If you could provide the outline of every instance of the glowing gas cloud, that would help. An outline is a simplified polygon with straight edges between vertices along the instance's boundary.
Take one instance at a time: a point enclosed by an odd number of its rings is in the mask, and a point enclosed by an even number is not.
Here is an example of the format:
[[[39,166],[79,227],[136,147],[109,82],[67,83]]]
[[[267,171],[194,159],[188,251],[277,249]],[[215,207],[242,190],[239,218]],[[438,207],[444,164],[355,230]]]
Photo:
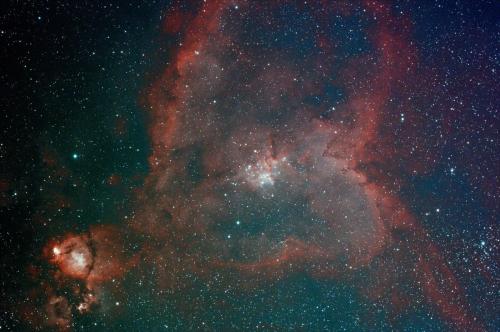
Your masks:
[[[394,140],[394,130],[405,130],[398,107],[405,108],[407,123],[412,116],[404,97],[412,81],[423,79],[417,69],[418,51],[411,39],[411,22],[382,1],[314,1],[304,4],[275,1],[253,3],[244,1],[206,1],[188,8],[181,4],[167,12],[162,32],[172,41],[168,62],[142,96],[149,119],[149,132],[152,149],[149,159],[149,172],[133,203],[135,213],[123,224],[95,228],[84,234],[65,234],[47,245],[46,257],[61,284],[78,281],[80,287],[78,300],[73,303],[55,291],[47,304],[51,325],[67,328],[73,312],[87,312],[99,307],[102,296],[116,279],[152,280],[157,298],[175,299],[201,283],[210,291],[231,291],[249,294],[276,282],[299,275],[316,282],[349,283],[365,301],[384,304],[396,322],[400,313],[413,306],[435,310],[447,326],[460,331],[478,331],[484,328],[467,304],[461,286],[440,251],[398,193],[406,175],[426,170],[420,152],[408,155],[408,149]],[[311,21],[300,35],[288,31],[293,21],[283,18],[282,11],[292,11],[297,18]],[[179,317],[188,317],[193,304],[172,300]],[[417,135],[418,123],[416,119],[406,135]],[[407,158],[403,167],[395,167],[393,161]],[[284,34],[277,39],[275,28]]]

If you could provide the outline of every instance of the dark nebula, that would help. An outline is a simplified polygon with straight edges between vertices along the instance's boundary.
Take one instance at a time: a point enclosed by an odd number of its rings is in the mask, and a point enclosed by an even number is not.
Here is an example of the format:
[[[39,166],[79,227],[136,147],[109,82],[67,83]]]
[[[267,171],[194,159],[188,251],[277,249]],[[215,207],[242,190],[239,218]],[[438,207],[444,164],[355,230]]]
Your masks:
[[[87,38],[125,44],[119,64],[96,67],[90,63],[61,71],[72,80],[85,79],[70,89],[75,97],[64,97],[64,84],[54,93],[46,77],[57,71],[45,56],[37,68],[39,84],[34,95],[42,101],[43,114],[36,145],[39,157],[32,176],[14,180],[8,171],[0,182],[2,208],[16,221],[15,209],[23,209],[14,197],[24,181],[33,180],[37,199],[29,202],[26,214],[30,226],[20,232],[16,241],[33,237],[32,244],[19,248],[18,275],[11,268],[4,270],[20,289],[4,291],[8,319],[0,327],[13,330],[134,330],[399,331],[498,331],[498,137],[498,22],[489,15],[500,8],[492,3],[381,1],[208,1],[138,5],[138,18],[130,18],[136,9],[130,4],[96,5],[83,16],[110,10],[111,20],[123,20],[118,29],[133,36],[122,38],[113,33]],[[96,45],[97,52],[116,54],[113,45]],[[90,23],[74,22],[77,28],[95,31]],[[64,115],[63,107],[81,107],[80,111]],[[86,57],[97,56],[83,41]],[[51,107],[59,110],[51,117]]]

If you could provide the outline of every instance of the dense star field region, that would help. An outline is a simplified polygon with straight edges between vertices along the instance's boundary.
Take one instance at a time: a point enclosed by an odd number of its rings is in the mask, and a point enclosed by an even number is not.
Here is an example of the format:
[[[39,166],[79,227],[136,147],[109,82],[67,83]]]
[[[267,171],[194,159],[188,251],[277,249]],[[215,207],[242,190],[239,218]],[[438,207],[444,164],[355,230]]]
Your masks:
[[[499,79],[500,5],[497,1],[323,0],[297,1],[273,0],[39,1],[6,1],[0,14],[2,126],[0,184],[0,331],[500,331],[499,254],[500,164]]]

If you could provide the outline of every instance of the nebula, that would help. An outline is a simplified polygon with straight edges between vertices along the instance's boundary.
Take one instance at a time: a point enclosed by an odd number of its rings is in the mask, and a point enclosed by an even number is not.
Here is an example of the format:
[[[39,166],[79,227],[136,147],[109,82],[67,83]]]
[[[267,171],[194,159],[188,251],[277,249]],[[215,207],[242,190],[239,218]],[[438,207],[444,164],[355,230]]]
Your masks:
[[[86,234],[75,235],[67,234],[59,241],[55,241],[46,248],[46,255],[52,264],[55,265],[62,274],[68,277],[85,281],[87,288],[92,289],[95,285],[120,276],[128,269],[128,266],[134,265],[134,259],[124,256],[125,246],[123,240],[120,236],[120,231],[111,226],[95,227]]]
[[[144,93],[152,150],[149,160],[150,170],[134,201],[134,215],[127,219],[126,225],[97,227],[84,234],[65,234],[47,244],[44,254],[59,285],[76,282],[80,285],[72,300],[53,292],[46,305],[51,324],[65,330],[70,325],[71,311],[88,312],[99,306],[101,293],[111,281],[141,275],[154,268],[155,284],[165,297],[186,291],[194,281],[207,282],[216,275],[224,279],[226,285],[248,292],[273,282],[301,274],[318,281],[348,282],[368,301],[388,303],[393,316],[414,305],[428,306],[438,311],[445,324],[458,331],[482,331],[485,327],[470,309],[460,284],[435,243],[431,240],[398,191],[408,173],[426,171],[421,154],[408,155],[408,148],[394,141],[392,127],[403,125],[394,105],[413,81],[423,79],[417,70],[418,52],[411,40],[411,23],[404,15],[395,13],[384,1],[317,1],[305,6],[276,0],[250,6],[247,2],[207,1],[199,5],[196,14],[180,5],[166,15],[162,32],[174,41],[168,64]],[[301,34],[287,33],[287,22],[281,14],[287,10],[316,23]],[[354,20],[360,22],[349,39],[334,29]],[[268,47],[277,27],[283,32],[282,40]],[[403,167],[394,168],[395,159],[407,159]],[[126,250],[128,240],[137,244]],[[418,128],[414,128],[411,135],[418,136]],[[186,309],[179,308],[179,315],[184,315]]]

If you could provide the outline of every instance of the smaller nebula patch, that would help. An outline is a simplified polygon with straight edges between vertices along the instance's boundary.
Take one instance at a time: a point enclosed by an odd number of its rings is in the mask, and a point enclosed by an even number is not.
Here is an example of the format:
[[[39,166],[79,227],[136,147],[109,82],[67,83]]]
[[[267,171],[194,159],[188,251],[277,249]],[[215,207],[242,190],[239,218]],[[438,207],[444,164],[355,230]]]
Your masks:
[[[64,240],[59,244],[55,244],[52,249],[53,259],[53,263],[57,265],[61,272],[68,276],[80,279],[87,279],[93,268],[94,262],[94,255],[89,245],[89,239],[85,236],[73,236]]]

